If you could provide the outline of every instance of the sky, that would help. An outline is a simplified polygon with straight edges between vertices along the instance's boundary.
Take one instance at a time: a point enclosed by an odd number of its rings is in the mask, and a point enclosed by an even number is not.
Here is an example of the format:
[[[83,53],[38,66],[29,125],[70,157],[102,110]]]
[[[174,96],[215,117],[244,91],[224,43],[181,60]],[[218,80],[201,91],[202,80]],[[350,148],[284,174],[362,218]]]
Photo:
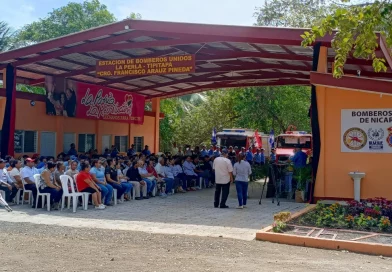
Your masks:
[[[143,19],[150,20],[169,21],[199,23],[235,25],[251,25],[256,22],[253,16],[255,8],[262,5],[265,0],[101,0],[102,3],[108,6],[109,11],[113,13],[117,19],[125,19],[131,12],[140,13]],[[47,13],[56,8],[66,5],[70,0],[0,0],[1,13],[0,20],[5,21],[15,29],[17,29],[40,18],[46,17]],[[74,2],[83,2],[83,0],[72,0]]]

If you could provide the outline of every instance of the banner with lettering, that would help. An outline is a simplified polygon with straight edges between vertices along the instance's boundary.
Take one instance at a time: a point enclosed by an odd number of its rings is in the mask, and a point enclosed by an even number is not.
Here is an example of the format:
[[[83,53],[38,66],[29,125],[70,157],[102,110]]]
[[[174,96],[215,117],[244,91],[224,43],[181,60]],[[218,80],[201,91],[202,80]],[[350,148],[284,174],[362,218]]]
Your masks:
[[[121,91],[101,86],[69,80],[63,81],[57,78],[47,77],[45,87],[47,92],[46,105],[46,110],[47,114],[71,117],[131,123],[138,124],[143,124],[144,118],[145,98],[143,96],[128,92]]]
[[[392,153],[392,109],[345,109],[341,111],[341,152],[384,153]]]
[[[151,75],[174,74],[187,74],[195,72],[195,55],[177,55],[173,56],[149,57],[111,60],[98,60],[96,63],[96,75],[99,77],[122,76],[142,76]]]

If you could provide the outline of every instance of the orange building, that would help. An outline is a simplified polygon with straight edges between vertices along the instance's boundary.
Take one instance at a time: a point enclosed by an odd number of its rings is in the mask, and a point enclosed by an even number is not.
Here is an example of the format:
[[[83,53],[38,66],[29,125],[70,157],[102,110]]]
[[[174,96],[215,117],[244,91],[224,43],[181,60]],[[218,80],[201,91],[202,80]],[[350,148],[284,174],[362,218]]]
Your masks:
[[[116,145],[120,152],[126,152],[131,144],[135,144],[137,151],[141,151],[145,144],[149,146],[151,152],[158,152],[159,136],[159,130],[155,129],[157,122],[159,125],[159,118],[163,118],[163,114],[160,114],[158,105],[159,99],[154,100],[153,107],[155,111],[145,111],[144,123],[141,125],[107,121],[73,118],[46,115],[45,102],[45,96],[17,92],[16,106],[17,108],[15,130],[17,135],[21,135],[20,145],[15,146],[15,156],[18,157],[26,154],[30,156],[36,153],[46,156],[55,156],[60,153],[68,151],[71,143],[75,143],[78,152],[86,152],[92,148],[97,149],[99,153],[104,152],[105,148],[109,148],[113,145]],[[2,126],[4,115],[6,98],[5,93],[0,91],[0,125]]]
[[[353,179],[347,174],[354,171],[366,173],[361,182],[360,199],[379,197],[384,197],[392,200],[392,185],[389,181],[390,175],[389,170],[392,153],[379,150],[372,152],[342,152],[342,134],[346,131],[342,131],[342,110],[351,109],[367,110],[372,109],[392,109],[392,81],[380,79],[354,76],[345,76],[340,79],[335,79],[328,73],[327,48],[321,48],[318,66],[318,72],[311,73],[311,83],[316,85],[317,101],[321,141],[321,149],[314,195],[315,199],[352,199],[354,195]],[[383,150],[388,149],[389,131],[385,129],[379,137],[381,146]],[[374,129],[387,128],[392,126],[391,118],[382,118],[382,123],[375,123],[370,126]],[[358,127],[353,122],[352,127]]]
[[[0,121],[9,134],[3,135],[2,150],[19,154],[39,152],[55,154],[67,149],[73,141],[81,152],[93,146],[100,151],[114,143],[123,151],[129,144],[136,143],[138,148],[147,143],[153,152],[159,151],[159,103],[161,99],[214,89],[254,86],[306,85],[312,87],[311,115],[313,139],[313,168],[315,176],[312,188],[312,201],[319,199],[353,199],[354,187],[349,172],[358,171],[366,175],[361,181],[360,198],[385,197],[392,200],[392,186],[388,180],[389,170],[388,165],[392,158],[392,136],[387,125],[370,127],[354,127],[347,129],[343,125],[350,127],[351,119],[344,117],[344,112],[350,110],[364,111],[368,110],[392,112],[392,80],[392,59],[383,39],[378,35],[380,46],[375,54],[385,57],[389,66],[386,72],[374,73],[371,60],[348,57],[344,70],[346,75],[356,75],[359,70],[361,76],[345,76],[340,79],[334,79],[331,74],[335,55],[331,47],[332,36],[327,36],[317,41],[313,47],[301,47],[303,29],[227,26],[133,20],[124,20],[119,22],[0,54],[0,73],[6,81],[6,88],[0,90],[0,95],[7,98],[0,98]],[[152,101],[152,112],[145,112],[143,125],[45,115],[45,100],[40,97],[15,91],[15,82],[33,85],[43,85],[46,76],[59,77],[85,83],[98,85],[144,96],[147,101]],[[187,67],[172,66],[167,63],[159,64],[164,59],[181,59],[176,56],[186,56]],[[360,137],[353,134],[353,145],[345,139],[347,132],[361,133]],[[23,137],[23,146],[16,145],[16,140],[9,135],[15,135],[18,139]],[[111,67],[112,63],[129,64],[126,71],[123,66]],[[133,60],[142,57],[147,59],[138,62]],[[147,67],[141,67],[147,62],[152,64]],[[31,100],[37,101],[33,107]]]

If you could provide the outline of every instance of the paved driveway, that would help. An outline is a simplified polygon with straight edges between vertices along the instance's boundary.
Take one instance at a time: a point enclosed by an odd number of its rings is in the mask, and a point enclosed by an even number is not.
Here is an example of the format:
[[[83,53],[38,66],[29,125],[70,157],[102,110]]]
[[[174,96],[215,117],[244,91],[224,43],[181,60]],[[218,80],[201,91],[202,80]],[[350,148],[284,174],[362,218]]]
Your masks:
[[[14,213],[7,213],[4,209],[0,209],[0,221],[15,222],[27,222],[35,224],[42,224],[74,227],[112,229],[139,231],[151,233],[176,234],[232,238],[246,240],[254,239],[256,231],[272,223],[274,214],[283,211],[295,212],[303,208],[304,204],[289,202],[281,202],[280,206],[272,204],[270,200],[263,200],[260,206],[258,202],[259,188],[253,189],[250,194],[256,197],[249,199],[248,208],[241,210],[234,209],[237,204],[235,196],[235,188],[232,186],[228,204],[231,209],[217,209],[213,207],[213,189],[205,189],[200,191],[174,195],[165,199],[153,198],[147,200],[126,202],[102,211],[93,209],[89,205],[89,210],[83,211],[80,206],[75,214],[72,210],[56,211],[47,212],[43,209],[34,210],[26,205],[13,206]]]

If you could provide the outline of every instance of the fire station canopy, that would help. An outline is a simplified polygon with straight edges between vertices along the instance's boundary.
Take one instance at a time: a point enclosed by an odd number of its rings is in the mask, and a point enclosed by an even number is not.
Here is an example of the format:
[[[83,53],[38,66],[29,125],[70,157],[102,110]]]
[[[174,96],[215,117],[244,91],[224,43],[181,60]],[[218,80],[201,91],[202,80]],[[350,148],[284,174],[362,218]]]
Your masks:
[[[301,47],[301,35],[306,29],[283,28],[248,26],[250,27],[183,23],[137,20],[124,20],[115,23],[61,37],[15,50],[0,53],[0,69],[5,68],[10,62],[17,70],[17,82],[32,85],[44,84],[45,75],[63,77],[83,82],[106,86],[143,95],[148,99],[158,97],[173,97],[212,89],[223,88],[256,86],[297,85],[310,85],[310,73],[312,69],[312,61],[313,51],[312,47]],[[96,60],[104,60],[179,55],[196,54],[196,72],[191,74],[172,74],[148,76],[95,77]],[[374,73],[370,60],[349,58],[344,69],[345,73],[356,75],[358,69],[363,77],[392,79],[392,72],[390,68],[384,73]],[[331,35],[319,40],[322,46],[331,47]],[[329,72],[334,58],[334,51],[329,47],[328,52]],[[377,56],[386,56],[380,49]]]

